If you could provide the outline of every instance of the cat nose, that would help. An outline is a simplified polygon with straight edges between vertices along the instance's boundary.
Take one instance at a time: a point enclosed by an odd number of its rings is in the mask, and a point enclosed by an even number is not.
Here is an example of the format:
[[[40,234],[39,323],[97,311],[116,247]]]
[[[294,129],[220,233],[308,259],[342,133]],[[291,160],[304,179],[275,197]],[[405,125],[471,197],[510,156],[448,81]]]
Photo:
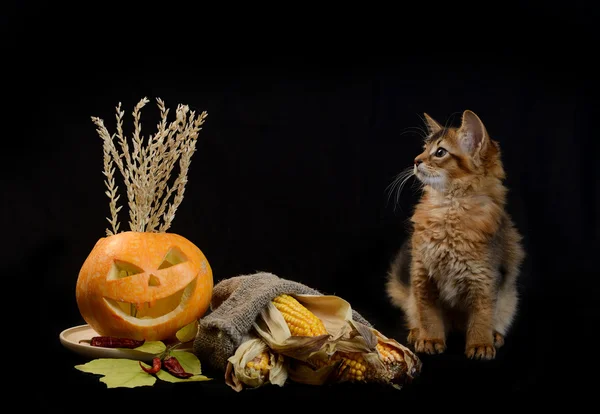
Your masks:
[[[415,166],[417,166],[421,164],[422,162],[423,164],[423,160],[419,159],[420,158],[415,158],[414,163]]]

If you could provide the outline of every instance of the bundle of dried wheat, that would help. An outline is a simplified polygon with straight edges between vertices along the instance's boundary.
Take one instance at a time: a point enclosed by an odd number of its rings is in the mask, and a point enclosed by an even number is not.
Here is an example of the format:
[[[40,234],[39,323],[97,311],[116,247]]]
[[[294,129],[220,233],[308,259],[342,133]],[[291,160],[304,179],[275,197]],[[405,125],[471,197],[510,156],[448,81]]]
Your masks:
[[[156,133],[145,140],[141,133],[140,111],[150,101],[144,97],[133,109],[134,129],[132,139],[132,151],[122,129],[124,112],[120,102],[116,108],[117,133],[110,135],[101,118],[91,117],[103,142],[105,183],[107,188],[106,194],[109,198],[111,217],[107,219],[111,226],[105,230],[108,236],[118,233],[120,226],[117,216],[122,207],[117,204],[120,197],[117,193],[118,187],[114,182],[115,164],[123,177],[127,193],[129,212],[129,226],[131,231],[140,232],[166,232],[170,227],[176,212],[183,199],[188,172],[192,156],[196,149],[197,137],[207,115],[205,110],[199,116],[186,105],[178,105],[175,114],[175,120],[167,124],[168,109],[159,97],[156,101],[162,115]],[[169,180],[178,161],[179,173],[170,187]],[[119,149],[115,143],[116,137]]]

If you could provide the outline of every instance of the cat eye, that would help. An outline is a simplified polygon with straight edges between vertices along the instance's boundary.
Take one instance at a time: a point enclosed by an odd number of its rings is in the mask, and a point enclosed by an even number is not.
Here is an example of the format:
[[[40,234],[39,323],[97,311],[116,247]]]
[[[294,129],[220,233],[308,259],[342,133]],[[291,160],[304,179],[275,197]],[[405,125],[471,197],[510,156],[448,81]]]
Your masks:
[[[434,155],[437,157],[442,157],[447,154],[447,150],[441,147],[439,148],[438,148]]]

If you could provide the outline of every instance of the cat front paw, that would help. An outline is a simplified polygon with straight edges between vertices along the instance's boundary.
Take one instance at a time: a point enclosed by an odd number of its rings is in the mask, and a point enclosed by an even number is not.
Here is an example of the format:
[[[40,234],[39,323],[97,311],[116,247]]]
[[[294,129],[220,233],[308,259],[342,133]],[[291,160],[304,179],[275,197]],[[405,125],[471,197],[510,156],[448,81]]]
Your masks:
[[[419,328],[412,328],[411,330],[410,328],[407,338],[407,343],[410,345],[414,345],[416,342],[419,336],[420,331]]]
[[[496,349],[494,344],[475,344],[467,345],[465,353],[467,357],[471,359],[482,360],[491,360],[495,358],[496,354]]]
[[[430,355],[439,354],[443,353],[446,349],[445,340],[440,338],[430,339],[422,339],[420,338],[415,341],[415,351],[418,353],[425,353]]]

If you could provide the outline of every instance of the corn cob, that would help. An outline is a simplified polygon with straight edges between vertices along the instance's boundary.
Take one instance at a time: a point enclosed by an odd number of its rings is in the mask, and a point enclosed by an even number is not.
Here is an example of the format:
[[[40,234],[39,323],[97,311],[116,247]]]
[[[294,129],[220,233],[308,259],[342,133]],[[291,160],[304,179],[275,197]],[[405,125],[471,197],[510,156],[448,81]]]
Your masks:
[[[328,360],[318,359],[311,361],[314,367],[318,369],[335,364],[339,364],[334,375],[334,380],[337,380],[343,377],[345,381],[356,382],[360,382],[365,381],[367,370],[367,365],[361,353],[335,352]]]
[[[273,299],[273,303],[277,309],[281,312],[291,332],[292,336],[317,336],[324,335],[328,333],[322,321],[313,313],[292,296],[285,294],[281,294]]]
[[[404,363],[404,359],[396,349],[392,346],[382,342],[377,342],[376,348],[383,362],[388,364],[392,364],[401,362]]]
[[[317,369],[334,364],[339,364],[332,377],[332,382],[378,382],[391,383],[403,376],[406,370],[406,364],[401,354],[392,346],[382,342],[378,342],[376,346],[376,353],[371,355],[379,359],[379,363],[374,363],[372,358],[368,360],[365,353],[361,352],[335,352],[328,360],[318,359],[311,361],[312,365]]]
[[[256,337],[249,337],[238,346],[233,355],[228,358],[228,362],[225,371],[225,382],[236,391],[240,391],[245,388],[255,388],[269,384],[273,384],[283,386],[287,380],[288,376],[288,372],[285,359],[283,355],[275,352],[260,338]]]
[[[247,363],[245,368],[249,376],[254,377],[266,377],[269,372],[271,368],[270,361],[270,356],[268,351],[264,350],[250,361]]]

